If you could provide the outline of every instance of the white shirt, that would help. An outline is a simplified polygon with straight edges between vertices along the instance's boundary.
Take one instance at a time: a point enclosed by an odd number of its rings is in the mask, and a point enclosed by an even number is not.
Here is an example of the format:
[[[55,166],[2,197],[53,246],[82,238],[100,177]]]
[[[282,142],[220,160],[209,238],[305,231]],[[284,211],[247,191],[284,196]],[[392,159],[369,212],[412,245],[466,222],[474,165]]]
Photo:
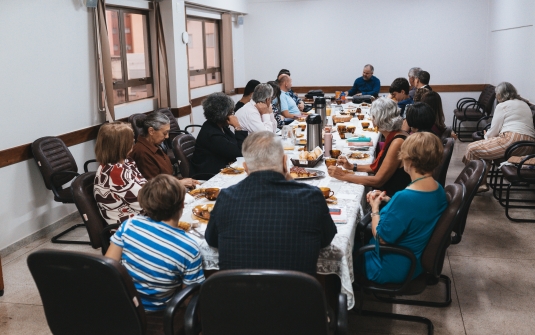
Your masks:
[[[491,127],[485,136],[486,139],[498,136],[500,133],[511,132],[530,136],[535,138],[535,131],[533,123],[532,113],[530,107],[523,101],[515,99],[516,100],[508,100],[498,104],[495,109],[493,118],[492,119]]]
[[[275,133],[277,130],[277,123],[274,117],[274,113],[265,114],[261,114],[255,106],[256,102],[255,103],[252,99],[241,108],[235,114],[239,122],[242,129],[251,133],[262,131],[269,131]]]

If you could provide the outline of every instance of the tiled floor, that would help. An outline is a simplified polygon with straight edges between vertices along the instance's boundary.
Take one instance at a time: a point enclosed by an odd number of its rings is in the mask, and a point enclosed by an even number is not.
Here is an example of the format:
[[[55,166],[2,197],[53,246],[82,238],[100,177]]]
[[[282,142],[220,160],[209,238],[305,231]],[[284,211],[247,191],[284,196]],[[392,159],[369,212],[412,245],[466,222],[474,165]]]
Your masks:
[[[472,204],[462,242],[449,248],[443,272],[452,279],[452,305],[444,308],[419,307],[379,303],[370,298],[365,298],[364,309],[424,316],[431,319],[435,327],[435,334],[533,334],[535,327],[535,283],[533,279],[535,272],[535,223],[513,223],[506,219],[503,208],[488,193],[475,197]],[[78,251],[100,254],[100,250],[95,250],[85,245],[70,245],[50,244],[50,236],[34,242],[2,259],[6,294],[0,298],[0,334],[12,335],[25,334],[50,334],[38,292],[26,264],[26,259],[29,253],[38,249],[49,248]],[[426,334],[425,326],[412,323],[362,317],[350,311],[349,328],[351,334]],[[447,182],[451,184],[463,167],[461,161],[466,145],[457,141],[449,170]],[[443,286],[439,285],[423,293],[421,297],[441,297]],[[70,235],[80,239],[86,239],[87,234],[80,228]],[[516,212],[523,217],[535,218],[535,211]],[[80,221],[76,219],[71,225]]]

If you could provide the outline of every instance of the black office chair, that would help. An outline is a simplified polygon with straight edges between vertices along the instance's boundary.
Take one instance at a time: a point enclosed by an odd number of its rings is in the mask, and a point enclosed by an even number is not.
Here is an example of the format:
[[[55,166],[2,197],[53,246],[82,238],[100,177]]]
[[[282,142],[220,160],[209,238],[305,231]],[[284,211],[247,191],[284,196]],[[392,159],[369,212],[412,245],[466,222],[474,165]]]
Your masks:
[[[452,127],[454,132],[457,134],[459,140],[463,142],[463,138],[470,136],[471,139],[472,132],[465,131],[461,130],[464,122],[470,121],[475,122],[486,116],[491,116],[495,100],[495,86],[487,84],[484,88],[479,96],[478,100],[471,98],[463,98],[458,101],[456,108],[453,113],[454,114]]]
[[[131,278],[126,269],[118,262],[112,259],[101,256],[82,253],[43,249],[30,254],[27,260],[28,266],[39,291],[43,304],[48,325],[53,334],[57,335],[86,334],[112,335],[119,334],[147,334],[147,321],[152,318],[151,314],[145,312]],[[167,335],[175,333],[173,319],[180,305],[191,295],[199,290],[200,284],[195,284],[178,291],[168,304],[163,314],[164,325],[159,328],[165,329]]]
[[[186,311],[185,322],[186,335],[198,334],[202,331],[202,335],[229,334],[238,335],[253,334],[257,335],[272,334],[290,334],[325,335],[329,333],[329,322],[335,322],[335,334],[347,334],[347,300],[345,294],[340,294],[336,313],[337,317],[332,315],[328,316],[328,308],[322,287],[316,279],[304,273],[292,271],[264,270],[230,270],[218,272],[208,278],[201,288],[200,293],[191,300]],[[200,315],[200,325],[197,320]]]
[[[444,149],[443,153],[443,157],[439,166],[437,166],[433,172],[433,178],[438,182],[445,188],[445,182],[446,178],[454,147],[455,140],[450,137],[443,140]]]
[[[196,139],[192,135],[188,134],[178,134],[174,139],[172,143],[173,151],[175,156],[179,162],[179,167],[180,173],[183,178],[192,178],[200,180],[207,180],[213,177],[214,174],[205,173],[199,174],[194,174],[191,165],[191,160],[193,156],[195,149]]]
[[[424,272],[416,278],[412,279],[413,274],[416,267],[416,258],[410,249],[392,245],[379,245],[380,254],[393,253],[402,255],[411,261],[411,266],[403,283],[395,284],[378,284],[367,279],[365,275],[356,274],[355,281],[360,288],[361,292],[360,306],[358,310],[361,315],[423,323],[427,325],[429,335],[433,334],[434,327],[432,322],[424,317],[372,311],[362,309],[364,293],[371,293],[381,301],[390,303],[436,307],[445,307],[451,305],[451,280],[445,275],[441,275],[446,251],[451,242],[451,232],[459,220],[461,207],[463,202],[465,191],[464,185],[460,184],[447,185],[445,189],[449,205],[438,221],[428,243],[421,256],[421,262]],[[414,300],[391,298],[396,296],[415,295],[422,293],[428,285],[435,285],[441,281],[445,282],[446,296],[445,301],[437,302]],[[376,245],[368,245],[360,248],[357,257],[363,257],[363,253],[375,251]]]
[[[477,191],[483,180],[487,164],[484,160],[472,160],[465,167],[456,179],[454,183],[464,185],[466,190],[465,199],[462,205],[457,225],[453,228],[451,244],[456,244],[460,243],[466,224],[467,217],[471,203],[477,192]]]
[[[65,203],[74,203],[70,187],[62,187],[71,181],[79,175],[77,165],[71,153],[63,141],[57,137],[52,136],[39,138],[31,144],[31,151],[43,178],[46,188],[53,191],[55,201]],[[81,227],[85,227],[85,223],[75,225],[55,236],[51,240],[52,243],[74,244],[89,244],[91,242],[71,240],[59,240],[62,236],[75,229]],[[83,171],[87,172],[89,163],[97,162],[93,159],[85,162]]]

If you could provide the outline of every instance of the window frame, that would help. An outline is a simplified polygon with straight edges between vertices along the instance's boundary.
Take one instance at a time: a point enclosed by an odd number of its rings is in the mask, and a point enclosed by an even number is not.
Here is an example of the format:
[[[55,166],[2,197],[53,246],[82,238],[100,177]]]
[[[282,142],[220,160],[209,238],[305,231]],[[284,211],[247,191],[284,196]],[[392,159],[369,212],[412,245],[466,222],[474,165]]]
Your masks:
[[[188,84],[191,90],[197,89],[210,86],[222,84],[223,83],[222,68],[222,54],[221,56],[222,46],[221,31],[222,29],[221,24],[221,20],[199,16],[191,15],[186,15],[186,28],[188,20],[202,21],[202,29],[203,51],[203,63],[204,69],[200,69],[192,70],[189,69],[189,47],[187,48],[188,66]],[[217,40],[219,63],[219,67],[207,69],[206,35],[205,23],[214,23],[217,28]],[[206,84],[204,85],[191,88],[191,76],[204,75]],[[220,72],[220,81],[209,85],[207,80],[205,75]]]
[[[120,55],[122,64],[121,69],[123,80],[121,81],[113,80],[113,89],[116,90],[122,89],[125,93],[125,97],[124,102],[114,103],[115,106],[147,99],[152,99],[155,97],[154,76],[154,72],[152,58],[152,46],[150,26],[150,10],[137,9],[133,8],[122,7],[111,5],[106,5],[106,11],[116,11],[118,14],[118,26],[119,40],[121,51],[121,55]],[[126,36],[124,20],[124,14],[128,13],[144,15],[147,29],[146,42],[148,49],[146,52],[148,59],[145,63],[149,64],[150,76],[141,78],[132,79],[128,79],[127,51],[126,48]],[[128,89],[134,87],[141,86],[143,85],[152,85],[152,95],[146,97],[142,99],[130,100],[129,97]]]

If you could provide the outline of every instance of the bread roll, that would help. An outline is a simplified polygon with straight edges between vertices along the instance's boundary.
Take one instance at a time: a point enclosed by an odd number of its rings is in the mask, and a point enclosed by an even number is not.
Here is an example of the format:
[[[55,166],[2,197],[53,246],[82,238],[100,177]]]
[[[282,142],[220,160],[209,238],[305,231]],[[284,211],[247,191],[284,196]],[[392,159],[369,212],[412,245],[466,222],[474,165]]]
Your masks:
[[[307,160],[312,161],[316,159],[317,157],[313,152],[309,152],[307,156]]]
[[[318,147],[317,146],[314,150],[314,153],[316,156],[317,157],[321,156],[322,152],[323,153],[321,149]]]
[[[305,160],[307,159],[308,151],[303,151],[299,153],[299,159]]]

